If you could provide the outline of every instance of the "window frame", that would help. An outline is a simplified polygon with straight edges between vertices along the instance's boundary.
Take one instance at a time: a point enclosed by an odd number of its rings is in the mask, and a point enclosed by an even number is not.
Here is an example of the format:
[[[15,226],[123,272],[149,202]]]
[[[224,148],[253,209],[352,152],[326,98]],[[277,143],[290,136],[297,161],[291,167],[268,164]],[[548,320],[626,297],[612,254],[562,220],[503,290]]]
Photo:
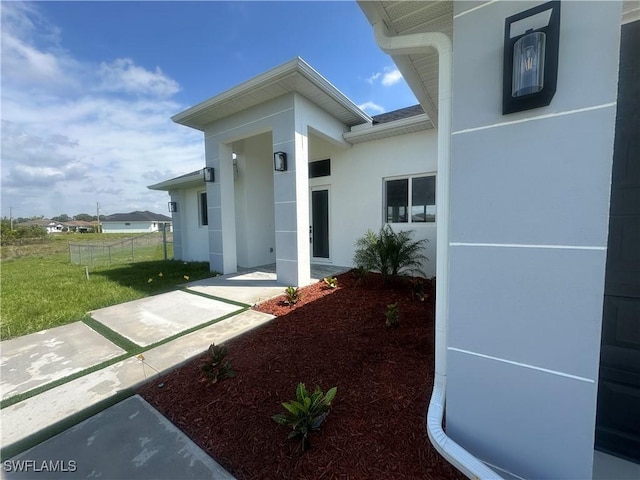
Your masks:
[[[382,182],[383,194],[383,203],[382,208],[383,224],[395,224],[432,225],[436,225],[437,215],[437,196],[435,189],[437,184],[436,179],[437,172],[431,172],[427,173],[421,173],[396,176],[384,177]],[[412,218],[413,198],[413,179],[418,178],[423,178],[426,177],[434,177],[434,201],[433,206],[436,207],[436,212],[433,220],[415,221]],[[406,180],[408,184],[407,193],[407,221],[394,222],[389,220],[387,197],[387,183],[388,181]]]
[[[207,191],[199,191],[197,200],[198,202],[198,223],[200,227],[204,227],[208,226],[208,206]],[[204,198],[204,204],[203,201],[203,196]]]

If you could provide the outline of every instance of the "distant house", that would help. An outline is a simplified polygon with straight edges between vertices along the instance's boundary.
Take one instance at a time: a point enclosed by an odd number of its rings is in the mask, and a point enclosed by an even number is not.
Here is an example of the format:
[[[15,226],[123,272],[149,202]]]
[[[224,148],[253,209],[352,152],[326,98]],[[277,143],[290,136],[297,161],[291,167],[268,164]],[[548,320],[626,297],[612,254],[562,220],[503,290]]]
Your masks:
[[[161,224],[166,223],[171,223],[171,218],[167,216],[147,211],[136,211],[129,213],[118,213],[104,217],[101,221],[103,233],[148,233],[161,231]]]
[[[88,222],[90,221],[72,220],[74,221],[65,222],[65,226],[67,227],[70,232],[81,233],[94,232],[96,229],[97,221]]]
[[[67,229],[65,224],[50,219],[42,218],[43,219],[38,219],[20,223],[19,226],[23,227],[27,227],[36,225],[42,227],[46,229],[47,233],[57,233],[66,231]]]

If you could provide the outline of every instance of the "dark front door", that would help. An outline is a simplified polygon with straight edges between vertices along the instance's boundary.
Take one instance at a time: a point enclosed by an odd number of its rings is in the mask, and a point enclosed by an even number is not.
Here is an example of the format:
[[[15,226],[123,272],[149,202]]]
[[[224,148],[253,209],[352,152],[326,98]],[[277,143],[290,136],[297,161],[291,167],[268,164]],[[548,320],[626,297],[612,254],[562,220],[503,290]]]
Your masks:
[[[622,26],[621,51],[610,211],[608,249],[607,255],[597,419],[596,424],[596,448],[640,463],[640,67],[640,20]]]
[[[329,192],[326,188],[325,190],[313,190],[311,193],[312,215],[312,245],[313,257],[318,258],[329,258]]]

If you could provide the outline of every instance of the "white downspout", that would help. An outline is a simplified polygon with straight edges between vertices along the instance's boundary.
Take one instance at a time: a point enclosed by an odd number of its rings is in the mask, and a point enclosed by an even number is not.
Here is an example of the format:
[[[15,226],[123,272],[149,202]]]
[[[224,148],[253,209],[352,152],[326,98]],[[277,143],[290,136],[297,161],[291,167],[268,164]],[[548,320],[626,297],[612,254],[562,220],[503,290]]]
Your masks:
[[[501,479],[499,475],[447,436],[442,427],[446,394],[446,379],[447,371],[446,356],[448,328],[449,250],[449,198],[451,139],[452,93],[452,46],[450,38],[445,34],[438,32],[419,33],[392,37],[388,36],[384,23],[380,21],[373,26],[377,44],[382,51],[390,55],[405,55],[428,52],[430,48],[435,49],[439,56],[438,133],[438,151],[436,185],[437,225],[436,245],[437,251],[436,275],[435,338],[435,362],[434,385],[427,416],[427,428],[429,439],[440,454],[469,478],[478,479]]]

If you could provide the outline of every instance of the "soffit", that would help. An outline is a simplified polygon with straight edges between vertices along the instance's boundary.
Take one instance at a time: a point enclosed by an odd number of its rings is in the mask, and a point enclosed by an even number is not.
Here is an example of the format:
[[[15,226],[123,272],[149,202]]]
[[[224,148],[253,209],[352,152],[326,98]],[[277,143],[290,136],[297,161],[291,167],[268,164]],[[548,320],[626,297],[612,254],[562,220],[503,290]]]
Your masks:
[[[202,131],[206,125],[291,92],[297,92],[344,123],[349,126],[371,122],[371,118],[335,87],[299,57],[277,67],[172,117],[173,121]]]
[[[359,4],[372,26],[380,20],[385,24],[390,35],[394,36],[428,32],[441,32],[453,38],[453,2],[445,0],[441,1],[383,1],[375,2],[360,0]],[[397,55],[392,57],[426,112],[435,124],[437,120],[438,76],[438,56],[436,50],[426,53],[407,55]]]

